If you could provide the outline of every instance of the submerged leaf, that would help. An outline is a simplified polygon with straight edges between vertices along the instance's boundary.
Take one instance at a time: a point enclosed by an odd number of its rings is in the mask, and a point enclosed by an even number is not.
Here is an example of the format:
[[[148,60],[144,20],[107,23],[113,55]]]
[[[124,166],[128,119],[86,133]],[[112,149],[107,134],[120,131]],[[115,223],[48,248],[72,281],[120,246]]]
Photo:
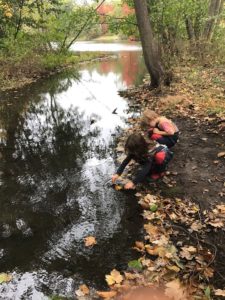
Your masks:
[[[0,273],[0,283],[8,282],[12,280],[12,275],[10,274],[4,273]]]

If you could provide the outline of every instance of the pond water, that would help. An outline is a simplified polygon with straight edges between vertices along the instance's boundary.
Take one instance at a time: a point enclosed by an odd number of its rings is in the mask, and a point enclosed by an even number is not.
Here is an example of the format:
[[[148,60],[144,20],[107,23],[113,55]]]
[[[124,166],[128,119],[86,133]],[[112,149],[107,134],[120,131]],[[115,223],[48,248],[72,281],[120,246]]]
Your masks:
[[[132,192],[119,192],[112,189],[109,185],[105,184],[116,169],[114,149],[115,140],[121,129],[126,126],[128,103],[118,95],[118,90],[122,90],[141,82],[145,73],[139,45],[134,43],[132,45],[124,43],[124,50],[121,43],[118,45],[114,44],[114,58],[87,64],[81,66],[79,72],[71,70],[38,82],[18,91],[0,93],[0,241],[0,272],[9,272],[14,276],[10,283],[0,285],[0,299],[47,299],[49,295],[56,294],[68,297],[73,296],[76,288],[83,283],[99,289],[105,286],[104,276],[114,268],[120,269],[126,267],[128,261],[137,258],[136,254],[131,248],[142,235],[142,220],[140,210]],[[98,244],[91,248],[85,247],[83,239],[88,236],[94,236]]]

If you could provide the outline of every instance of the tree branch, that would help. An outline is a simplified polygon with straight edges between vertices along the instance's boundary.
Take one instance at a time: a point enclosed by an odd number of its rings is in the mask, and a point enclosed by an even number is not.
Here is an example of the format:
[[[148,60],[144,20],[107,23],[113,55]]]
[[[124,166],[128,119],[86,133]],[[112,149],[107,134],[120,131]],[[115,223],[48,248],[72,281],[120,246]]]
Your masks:
[[[85,28],[88,24],[90,20],[89,20],[91,16],[93,13],[94,12],[98,10],[106,0],[102,0],[100,4],[89,14],[87,19],[82,26],[76,35],[69,44],[66,48],[69,49],[74,42],[80,35]]]

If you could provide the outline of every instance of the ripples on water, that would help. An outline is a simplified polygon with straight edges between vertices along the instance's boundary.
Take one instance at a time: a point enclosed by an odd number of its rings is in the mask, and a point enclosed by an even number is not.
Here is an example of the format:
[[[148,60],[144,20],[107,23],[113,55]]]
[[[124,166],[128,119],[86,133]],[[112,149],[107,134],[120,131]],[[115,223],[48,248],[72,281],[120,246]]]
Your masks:
[[[144,72],[139,52],[118,52],[116,60],[104,61],[85,66],[79,73],[70,71],[36,83],[20,91],[1,94],[0,117],[0,201],[1,217],[0,236],[1,240],[0,263],[0,270],[13,272],[12,283],[0,285],[0,295],[5,299],[48,299],[44,296],[54,293],[69,296],[73,295],[75,287],[84,282],[101,289],[104,285],[104,275],[112,269],[124,267],[134,256],[131,247],[140,235],[141,221],[137,204],[132,193],[116,192],[104,184],[115,170],[114,157],[114,138],[125,125],[127,114],[127,102],[118,95],[117,91],[128,87],[141,79]],[[96,236],[97,245],[91,249],[84,247],[83,238],[90,235]],[[111,113],[116,107],[116,114]]]

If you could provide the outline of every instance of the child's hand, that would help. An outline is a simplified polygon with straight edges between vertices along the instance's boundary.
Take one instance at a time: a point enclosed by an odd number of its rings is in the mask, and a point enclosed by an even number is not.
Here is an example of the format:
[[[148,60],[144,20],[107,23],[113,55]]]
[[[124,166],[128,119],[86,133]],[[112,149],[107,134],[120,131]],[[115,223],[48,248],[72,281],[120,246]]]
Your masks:
[[[162,132],[157,128],[154,128],[153,130],[153,134],[154,133],[158,134]]]
[[[129,181],[124,187],[124,189],[134,189],[135,187],[134,183],[131,181]]]
[[[119,177],[119,175],[118,174],[114,174],[112,177],[112,183],[116,183],[115,182]]]

